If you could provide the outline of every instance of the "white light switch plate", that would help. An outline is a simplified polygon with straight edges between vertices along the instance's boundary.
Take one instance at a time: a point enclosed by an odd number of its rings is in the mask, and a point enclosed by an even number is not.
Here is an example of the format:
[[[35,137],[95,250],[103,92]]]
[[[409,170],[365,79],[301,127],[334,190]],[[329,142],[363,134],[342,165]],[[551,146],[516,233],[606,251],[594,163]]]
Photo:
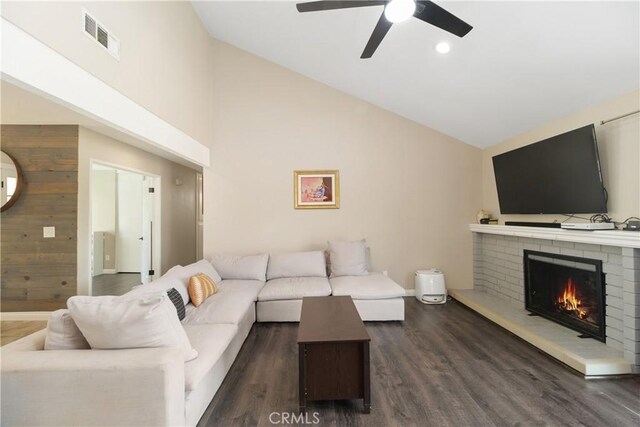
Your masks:
[[[45,226],[47,227],[43,227],[43,238],[55,238],[55,227],[53,226]]]

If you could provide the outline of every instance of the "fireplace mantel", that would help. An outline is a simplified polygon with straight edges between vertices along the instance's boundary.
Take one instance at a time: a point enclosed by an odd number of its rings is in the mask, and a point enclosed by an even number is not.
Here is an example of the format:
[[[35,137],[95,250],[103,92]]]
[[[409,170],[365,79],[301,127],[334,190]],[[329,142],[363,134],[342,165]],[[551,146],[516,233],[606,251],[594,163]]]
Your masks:
[[[581,231],[552,228],[526,227],[498,225],[469,224],[469,229],[473,232],[530,238],[562,241],[591,244],[603,245],[621,247],[640,248],[640,232],[615,230]]]

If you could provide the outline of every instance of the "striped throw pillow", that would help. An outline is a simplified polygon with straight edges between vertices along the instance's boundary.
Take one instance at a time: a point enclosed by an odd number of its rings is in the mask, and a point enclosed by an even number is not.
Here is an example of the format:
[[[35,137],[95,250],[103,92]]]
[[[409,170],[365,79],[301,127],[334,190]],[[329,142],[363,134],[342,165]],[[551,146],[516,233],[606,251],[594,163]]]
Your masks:
[[[218,291],[216,284],[208,275],[201,273],[193,276],[189,279],[188,291],[192,304],[197,307],[205,301],[210,296],[214,294]]]
[[[166,292],[169,298],[176,308],[178,317],[181,322],[185,317],[185,307],[184,302],[180,294],[175,288],[171,288]]]

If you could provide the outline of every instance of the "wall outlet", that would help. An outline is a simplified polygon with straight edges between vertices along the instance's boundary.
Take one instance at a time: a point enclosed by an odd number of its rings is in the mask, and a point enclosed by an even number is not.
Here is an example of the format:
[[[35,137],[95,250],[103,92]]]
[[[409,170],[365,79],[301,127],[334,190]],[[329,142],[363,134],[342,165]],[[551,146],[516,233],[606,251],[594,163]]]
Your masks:
[[[55,238],[55,227],[53,226],[47,226],[43,227],[43,238]]]
[[[110,261],[110,255],[105,255],[105,259],[106,261]]]

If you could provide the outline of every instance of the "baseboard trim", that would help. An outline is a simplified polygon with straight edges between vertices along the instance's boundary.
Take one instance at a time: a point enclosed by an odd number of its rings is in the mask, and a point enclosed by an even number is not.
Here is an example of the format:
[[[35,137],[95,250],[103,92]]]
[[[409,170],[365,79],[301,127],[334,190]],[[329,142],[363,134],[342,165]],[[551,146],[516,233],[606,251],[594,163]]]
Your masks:
[[[51,312],[41,311],[33,312],[4,312],[0,313],[0,321],[44,321],[48,320]]]
[[[116,269],[103,269],[103,274],[117,274],[117,273]]]
[[[405,296],[415,296],[415,289],[405,289]]]

